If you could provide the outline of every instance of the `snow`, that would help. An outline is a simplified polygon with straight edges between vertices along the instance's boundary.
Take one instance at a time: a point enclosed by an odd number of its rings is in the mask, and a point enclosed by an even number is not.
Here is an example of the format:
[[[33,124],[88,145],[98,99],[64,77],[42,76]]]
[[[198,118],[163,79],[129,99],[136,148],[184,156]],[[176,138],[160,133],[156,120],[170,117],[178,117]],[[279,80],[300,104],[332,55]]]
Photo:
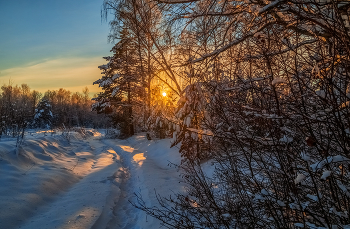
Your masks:
[[[301,158],[305,161],[310,161],[311,160],[309,155],[307,153],[303,152],[301,154]]]
[[[256,201],[257,200],[265,200],[265,199],[262,195],[258,194],[255,194],[254,200]]]
[[[305,195],[309,198],[314,201],[318,201],[318,197],[314,195],[309,194]]]
[[[335,155],[337,156],[329,156],[325,159],[321,161],[315,163],[311,165],[310,166],[313,171],[316,171],[318,169],[322,169],[326,164],[334,162],[334,163],[339,162],[348,161],[349,159],[345,157],[340,155]]]
[[[337,184],[340,189],[348,196],[346,197],[350,197],[350,194],[345,186],[338,180],[337,179]]]
[[[262,189],[261,192],[263,195],[268,196],[269,194],[267,190],[266,189]]]
[[[331,175],[331,171],[327,170],[325,172],[324,170],[322,177],[321,175],[321,179],[326,180],[328,176],[329,177]]]
[[[109,78],[106,79],[99,84],[99,87],[107,87],[113,83],[113,81]]]
[[[111,95],[114,96],[118,93],[119,89],[119,87],[115,87],[113,90]]]
[[[282,207],[285,207],[286,206],[284,202],[279,200],[277,200],[278,205]]]
[[[294,180],[295,184],[297,184],[304,180],[306,177],[304,174],[298,174],[297,178]]]
[[[316,93],[317,95],[323,98],[326,98],[326,94],[324,90],[317,90]]]
[[[259,10],[259,14],[261,14],[274,7],[280,3],[281,2],[283,1],[280,0],[275,0],[277,1],[273,1],[269,4],[268,4]]]
[[[293,141],[293,138],[291,137],[289,137],[285,135],[284,134],[283,138],[280,139],[281,142],[289,143]]]
[[[188,127],[190,127],[191,121],[191,117],[187,116],[189,117],[186,117],[185,122],[184,124]]]
[[[198,134],[203,135],[213,136],[215,135],[211,132],[213,131],[207,130],[200,130],[193,128],[188,128],[186,129],[192,132],[194,132]]]
[[[69,132],[67,136],[59,132],[41,131],[31,131],[26,134],[24,144],[18,149],[19,153],[16,157],[15,139],[9,138],[2,138],[0,142],[0,203],[0,216],[1,228],[144,228],[159,228],[161,225],[159,221],[150,217],[146,217],[145,213],[133,207],[128,201],[135,202],[134,193],[141,194],[148,206],[158,206],[155,191],[162,196],[168,196],[174,192],[180,192],[184,190],[183,184],[179,175],[178,166],[168,166],[172,163],[179,165],[181,158],[177,148],[170,148],[170,139],[148,141],[143,133],[124,140],[108,139],[104,138],[104,132],[90,129],[86,135],[75,132]]]
[[[114,76],[113,74],[112,80],[114,80],[120,77],[120,75],[119,74],[115,74]]]
[[[335,162],[339,162],[348,161],[349,159],[345,157],[340,155],[336,155],[335,157],[334,155],[332,161]]]

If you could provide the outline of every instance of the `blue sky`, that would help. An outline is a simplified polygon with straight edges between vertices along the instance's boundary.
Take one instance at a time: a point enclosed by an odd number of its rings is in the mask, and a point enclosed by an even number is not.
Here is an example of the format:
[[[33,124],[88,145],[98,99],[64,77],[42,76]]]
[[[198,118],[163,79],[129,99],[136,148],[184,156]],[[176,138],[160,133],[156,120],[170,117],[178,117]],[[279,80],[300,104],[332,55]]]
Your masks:
[[[92,86],[92,82],[98,79],[101,75],[97,66],[105,63],[102,57],[110,54],[109,50],[114,46],[108,42],[109,27],[107,21],[101,21],[100,11],[103,0],[0,0],[0,85],[8,83],[10,79],[13,84],[27,83],[33,89],[41,91],[63,88],[73,91],[80,91],[87,85],[92,93],[99,91],[98,86]]]

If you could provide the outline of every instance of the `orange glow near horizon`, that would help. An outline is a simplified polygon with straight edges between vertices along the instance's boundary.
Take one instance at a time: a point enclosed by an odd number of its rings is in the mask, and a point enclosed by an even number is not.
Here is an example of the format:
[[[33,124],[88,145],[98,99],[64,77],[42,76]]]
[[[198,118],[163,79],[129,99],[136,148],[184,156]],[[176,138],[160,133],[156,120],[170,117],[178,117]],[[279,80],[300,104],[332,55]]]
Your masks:
[[[58,58],[44,61],[40,63],[36,63],[26,66],[20,66],[13,68],[1,70],[0,75],[0,86],[11,83],[15,85],[27,84],[32,90],[36,90],[42,93],[46,92],[48,90],[58,90],[63,88],[72,92],[80,92],[87,86],[91,96],[102,91],[97,85],[92,85],[92,83],[98,79],[102,72],[96,67],[104,62],[101,57],[67,57],[65,58]]]

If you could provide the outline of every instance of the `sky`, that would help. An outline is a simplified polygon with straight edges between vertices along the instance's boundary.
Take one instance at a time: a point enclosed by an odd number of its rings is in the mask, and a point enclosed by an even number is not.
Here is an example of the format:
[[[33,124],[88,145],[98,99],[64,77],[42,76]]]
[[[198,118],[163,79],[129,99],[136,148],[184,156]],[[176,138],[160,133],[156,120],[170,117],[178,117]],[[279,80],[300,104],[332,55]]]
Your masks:
[[[101,20],[101,7],[104,0],[0,0],[0,85],[11,83],[15,85],[25,83],[29,85],[31,89],[42,92],[64,88],[73,92],[80,92],[87,85],[91,94],[101,91],[98,85],[91,84],[102,76],[98,66],[104,64],[103,56],[108,56],[113,45],[108,42],[109,26],[107,20]]]

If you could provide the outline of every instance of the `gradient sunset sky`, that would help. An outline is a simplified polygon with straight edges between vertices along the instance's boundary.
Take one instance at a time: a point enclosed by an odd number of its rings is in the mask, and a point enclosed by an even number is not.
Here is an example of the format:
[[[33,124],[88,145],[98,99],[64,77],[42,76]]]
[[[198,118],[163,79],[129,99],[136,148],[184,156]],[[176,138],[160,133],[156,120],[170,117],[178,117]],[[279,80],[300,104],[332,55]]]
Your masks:
[[[15,85],[25,83],[33,89],[43,92],[49,89],[54,90],[64,88],[73,92],[80,91],[87,85],[91,93],[100,91],[97,85],[92,85],[93,81],[99,79],[101,75],[97,66],[107,63],[101,57],[110,55],[110,50],[113,45],[108,42],[109,26],[105,20],[101,21],[100,11],[103,0],[0,0],[0,85],[7,84],[11,81]]]

